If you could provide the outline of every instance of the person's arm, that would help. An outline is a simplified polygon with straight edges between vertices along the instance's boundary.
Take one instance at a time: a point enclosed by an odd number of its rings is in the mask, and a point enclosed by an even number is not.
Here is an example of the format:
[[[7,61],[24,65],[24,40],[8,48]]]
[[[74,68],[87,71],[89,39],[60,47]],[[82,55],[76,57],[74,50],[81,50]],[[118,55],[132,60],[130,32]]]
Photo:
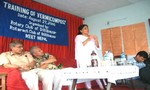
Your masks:
[[[35,64],[34,58],[33,58],[31,54],[27,52],[25,55],[26,59],[27,59],[28,63],[27,67],[32,68],[34,68]],[[24,67],[25,67],[25,66],[24,65]]]
[[[84,41],[82,43],[84,47],[91,39],[89,37]]]
[[[4,52],[6,53],[2,53],[0,56],[0,59],[3,61],[1,62],[4,67],[7,68],[19,68],[19,66],[15,65],[13,65],[11,64],[9,59],[7,57],[8,52]]]
[[[48,66],[48,64],[42,64],[41,63],[40,68],[46,69]]]
[[[21,71],[27,71],[31,69],[29,66],[21,66],[15,65],[8,63],[3,65],[5,68],[15,68],[20,70]]]
[[[56,58],[52,55],[50,55],[48,59],[40,63],[42,64],[46,64],[53,63],[57,61]]]
[[[94,39],[95,43],[95,45],[98,49],[99,48],[99,44],[97,36],[93,35],[89,35],[89,36],[86,40],[82,42],[83,46],[84,46],[92,39]]]
[[[53,63],[57,61],[55,57],[51,55],[50,55],[48,59],[40,63],[40,68],[44,68],[42,69],[49,67],[47,66],[51,63]]]
[[[21,71],[26,71],[30,70],[30,67],[26,66],[22,66],[14,65],[7,63],[9,64],[6,64],[2,65],[6,68],[15,68]]]
[[[99,44],[97,36],[94,36],[95,44],[97,48],[99,48]]]
[[[2,65],[6,68],[19,68],[19,66],[10,64],[11,63],[7,63]]]
[[[34,68],[35,64],[35,61],[32,61],[28,64],[30,64],[30,68]]]

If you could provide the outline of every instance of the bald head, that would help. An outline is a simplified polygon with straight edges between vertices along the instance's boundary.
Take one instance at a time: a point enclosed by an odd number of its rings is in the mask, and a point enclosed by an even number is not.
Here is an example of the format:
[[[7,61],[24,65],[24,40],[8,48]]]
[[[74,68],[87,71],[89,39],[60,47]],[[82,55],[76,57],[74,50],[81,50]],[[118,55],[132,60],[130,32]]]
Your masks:
[[[32,46],[29,50],[30,52],[33,56],[38,58],[44,55],[43,50],[41,50],[41,48],[37,46]]]

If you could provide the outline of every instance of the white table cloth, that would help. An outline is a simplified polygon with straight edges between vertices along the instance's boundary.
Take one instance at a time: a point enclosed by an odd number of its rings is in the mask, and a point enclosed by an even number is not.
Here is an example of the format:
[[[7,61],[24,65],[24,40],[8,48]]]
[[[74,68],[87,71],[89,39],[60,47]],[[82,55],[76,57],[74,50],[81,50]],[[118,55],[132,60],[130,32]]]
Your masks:
[[[121,79],[123,79],[135,77],[139,76],[139,68],[136,66],[106,66],[102,67],[96,67],[80,68],[72,68],[64,70],[63,69],[63,74],[64,80],[69,79],[77,79],[77,83],[84,82],[84,80],[89,79],[93,80],[96,79],[107,79],[108,81],[108,82],[112,83],[116,83],[116,80]],[[62,84],[63,86],[63,81]]]

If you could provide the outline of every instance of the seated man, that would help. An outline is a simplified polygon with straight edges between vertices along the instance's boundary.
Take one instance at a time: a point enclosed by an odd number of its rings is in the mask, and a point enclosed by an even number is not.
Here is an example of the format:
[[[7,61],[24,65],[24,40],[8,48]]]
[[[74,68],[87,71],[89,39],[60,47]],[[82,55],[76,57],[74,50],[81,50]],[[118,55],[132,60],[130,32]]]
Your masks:
[[[45,53],[37,46],[32,46],[29,51],[30,51],[30,52],[34,58],[36,64],[36,68],[51,69],[49,70],[53,69],[57,69],[61,68],[62,65],[60,64],[57,66],[53,63],[56,62],[56,58],[54,56],[47,53]]]
[[[32,56],[31,57],[30,53],[26,52],[23,51],[23,46],[21,42],[16,40],[17,41],[12,41],[9,46],[11,50],[12,51],[5,52],[1,54],[0,59],[3,61],[1,62],[4,67],[7,68],[18,68],[21,72],[22,77],[25,81],[27,85],[30,90],[38,90],[38,77],[35,73],[31,72],[32,67],[33,69],[34,63]]]
[[[145,86],[146,90],[150,90],[150,55],[149,53],[149,58],[147,58],[144,62],[146,65],[146,67],[140,69],[139,73],[141,81],[145,84],[146,88]]]
[[[148,53],[145,51],[139,51],[136,56],[131,58],[128,60],[127,61],[128,64],[135,65],[139,67],[139,69],[140,69],[146,66],[144,62],[148,57]]]
[[[41,68],[47,70],[53,74],[54,74],[53,82],[54,84],[54,90],[61,90],[61,86],[62,84],[61,80],[63,79],[64,81],[63,72],[65,70],[69,70],[73,68],[69,68],[61,69],[62,67],[62,65],[60,64],[57,66],[53,63],[56,62],[56,58],[54,56],[47,53],[44,53],[42,49],[37,46],[32,46],[29,51],[30,51],[31,55],[34,57],[35,63],[36,63],[34,68]]]
[[[137,66],[138,68],[139,66],[139,70],[140,69],[146,66],[144,62],[148,57],[148,55],[146,51],[139,51],[136,55],[136,56],[128,60],[127,61],[128,64]],[[138,88],[142,88],[145,87],[143,83],[141,82],[140,77],[134,77],[132,81],[134,85],[134,87]],[[130,81],[127,80],[127,84],[130,88],[131,86],[132,85]]]
[[[52,73],[46,70],[40,69],[33,69],[35,64],[34,61],[33,57],[32,56],[29,52],[24,52],[23,50],[23,46],[22,42],[18,41],[19,40],[15,40],[11,42],[9,46],[10,46],[11,51],[5,52],[1,54],[0,59],[3,60],[2,63],[4,67],[9,68],[16,68],[20,70],[22,78],[24,79],[29,89],[30,90],[39,90],[38,87],[38,76],[41,81],[42,81],[43,85],[43,90],[52,90],[52,82],[53,82],[52,80],[54,76]]]

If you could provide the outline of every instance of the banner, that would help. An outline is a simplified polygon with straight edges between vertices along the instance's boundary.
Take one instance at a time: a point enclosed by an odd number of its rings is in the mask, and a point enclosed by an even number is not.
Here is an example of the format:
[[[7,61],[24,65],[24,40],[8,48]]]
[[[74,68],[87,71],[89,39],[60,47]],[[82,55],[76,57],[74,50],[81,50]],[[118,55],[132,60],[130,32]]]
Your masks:
[[[63,45],[67,46],[68,44],[68,38],[67,25],[67,21],[64,19],[63,19],[45,14],[35,10],[31,10],[31,9],[20,6],[9,2],[5,0],[1,0],[0,3],[0,12],[1,10],[0,17],[0,35],[3,36],[15,38],[25,39],[26,40],[30,40],[34,41],[47,43],[52,44]]]

